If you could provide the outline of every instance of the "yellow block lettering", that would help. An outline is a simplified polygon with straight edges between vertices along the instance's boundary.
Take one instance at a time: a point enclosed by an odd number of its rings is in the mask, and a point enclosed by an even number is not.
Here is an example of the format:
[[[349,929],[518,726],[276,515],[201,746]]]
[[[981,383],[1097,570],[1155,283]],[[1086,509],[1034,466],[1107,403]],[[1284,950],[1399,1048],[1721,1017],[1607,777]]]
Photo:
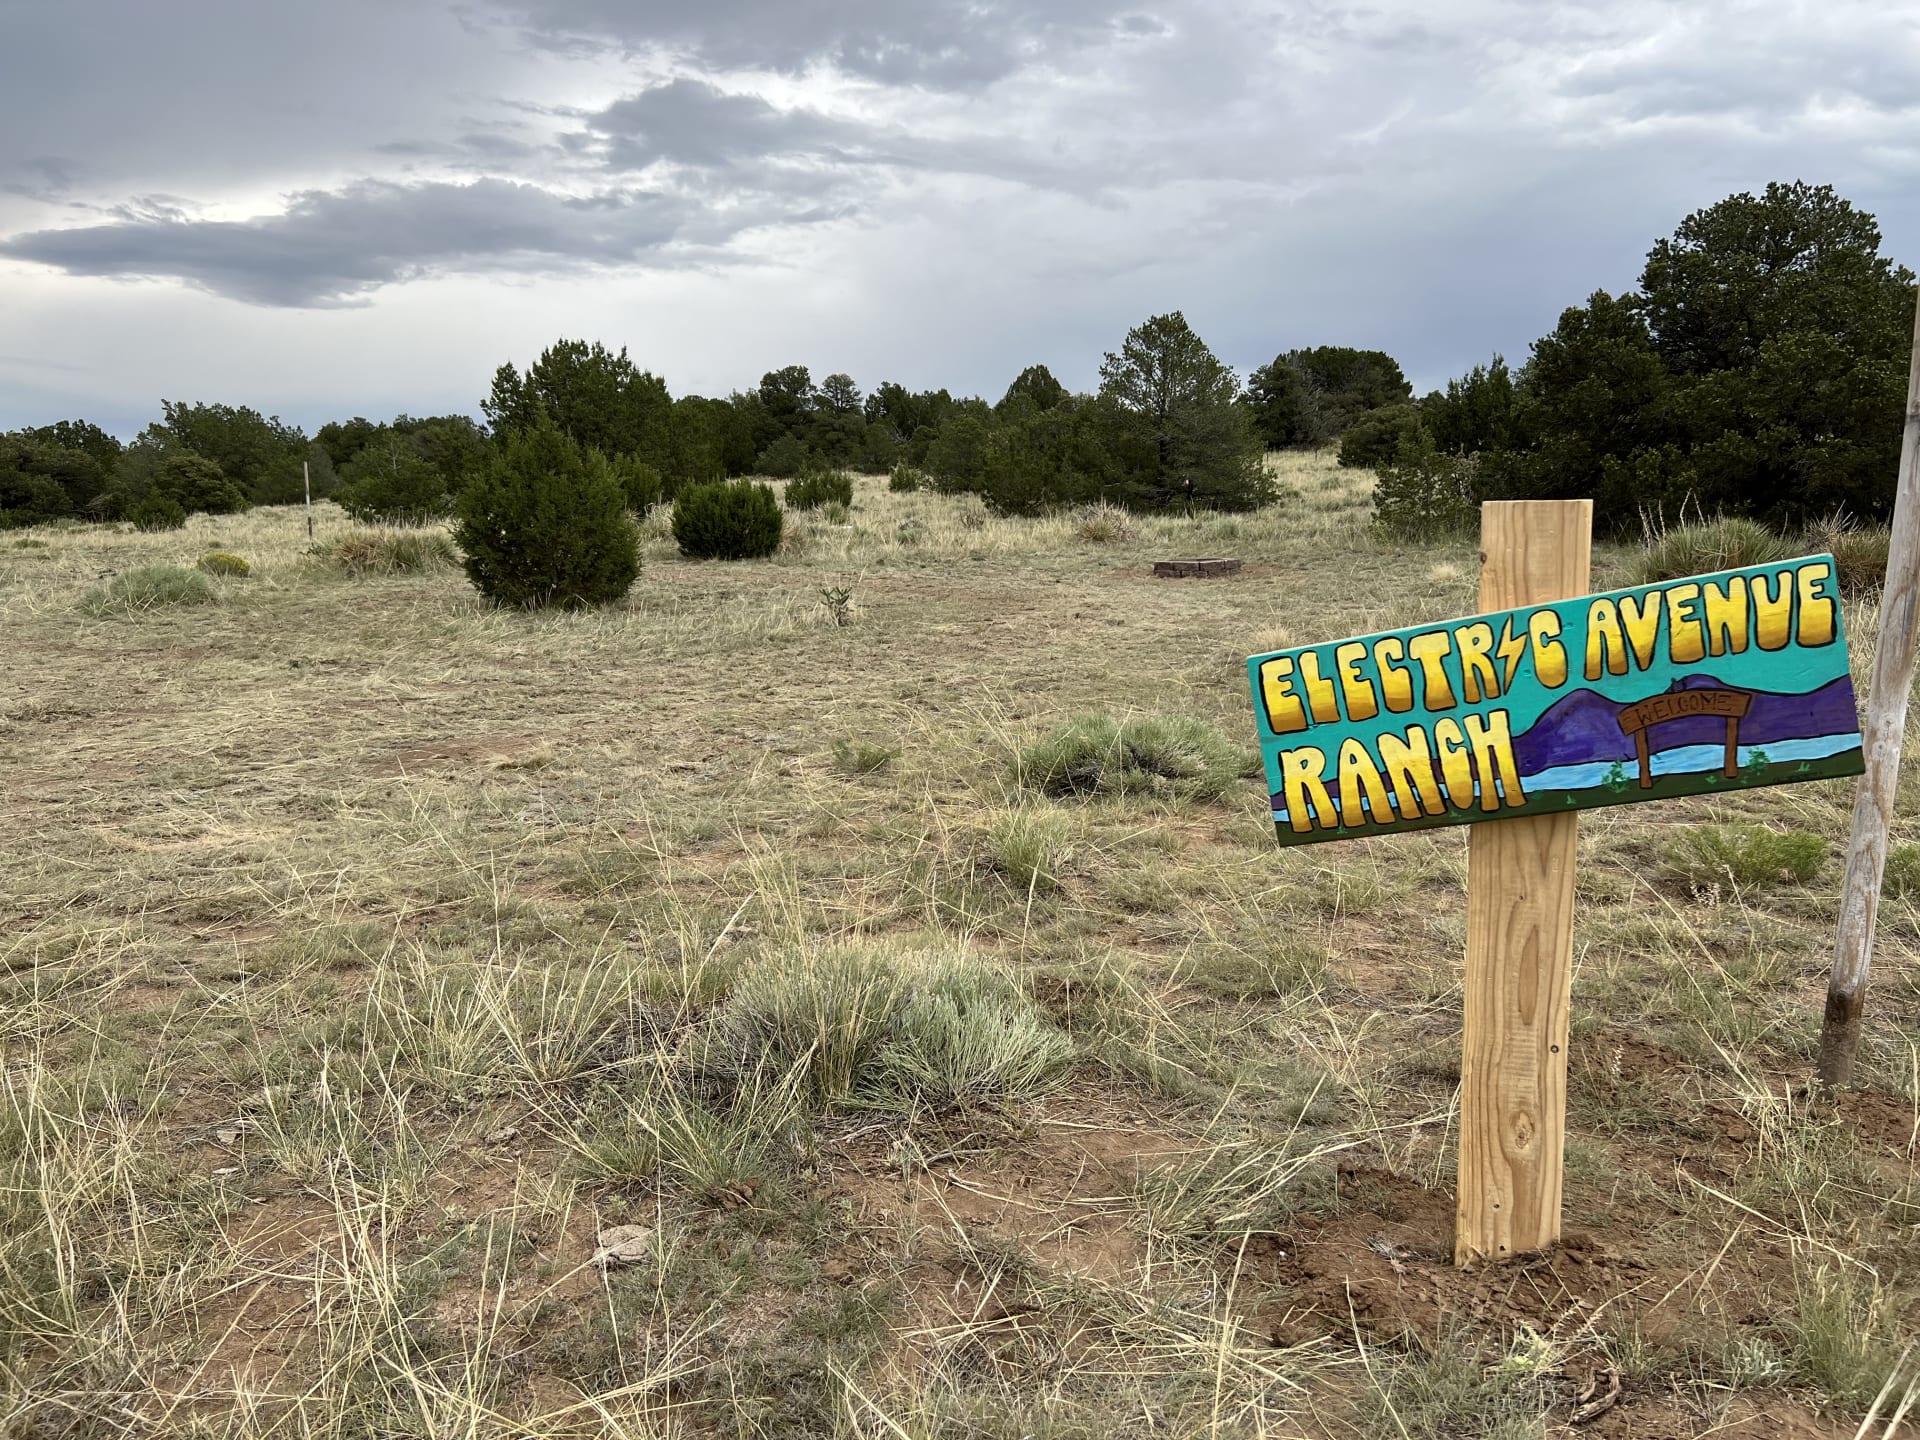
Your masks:
[[[1297,833],[1304,833],[1312,828],[1316,817],[1322,829],[1338,828],[1332,799],[1324,780],[1326,758],[1323,751],[1313,746],[1300,746],[1280,753],[1283,792],[1290,828]]]
[[[1715,656],[1745,653],[1749,644],[1749,601],[1747,579],[1741,575],[1729,578],[1725,586],[1709,580],[1704,587],[1708,651]]]
[[[1524,806],[1526,799],[1514,756],[1509,711],[1497,710],[1484,717],[1469,714],[1465,719],[1466,733],[1471,746],[1474,767],[1479,777],[1481,810],[1489,812],[1499,810],[1503,801],[1508,808]]]
[[[1565,647],[1558,639],[1563,629],[1557,612],[1550,610],[1537,610],[1528,617],[1528,630],[1533,656],[1535,677],[1540,684],[1549,688],[1557,688],[1565,683],[1568,676],[1568,659]]]
[[[1705,633],[1699,616],[1700,586],[1694,582],[1673,586],[1666,593],[1670,660],[1676,664],[1690,664],[1703,660],[1705,653]]]
[[[1636,662],[1642,671],[1653,666],[1661,613],[1662,592],[1655,590],[1640,598],[1624,595],[1619,602],[1619,613]]]
[[[1832,577],[1832,566],[1824,561],[1800,567],[1797,572],[1799,605],[1797,631],[1800,646],[1815,647],[1831,643],[1836,633],[1834,600],[1824,590],[1825,583]]]
[[[1379,714],[1379,704],[1373,684],[1356,668],[1367,656],[1367,648],[1363,643],[1350,642],[1337,647],[1334,657],[1344,700],[1347,718],[1351,721],[1364,721]]]
[[[1397,663],[1405,658],[1405,647],[1398,637],[1388,636],[1376,641],[1373,652],[1376,665],[1380,673],[1381,685],[1387,710],[1397,713],[1405,713],[1415,707],[1411,673]]]
[[[1603,668],[1616,676],[1627,673],[1626,643],[1621,631],[1618,613],[1613,600],[1599,597],[1590,604],[1587,627],[1584,674],[1589,681],[1599,680]]]
[[[1460,627],[1455,634],[1462,667],[1466,703],[1475,704],[1499,696],[1501,691],[1498,673],[1491,659],[1495,638],[1491,625],[1485,622]]]
[[[1367,823],[1388,824],[1394,819],[1381,774],[1366,747],[1358,739],[1348,738],[1342,743],[1338,757],[1338,776],[1340,791],[1340,820],[1345,827],[1356,828]],[[1362,808],[1363,792],[1367,809]]]
[[[1315,723],[1331,723],[1339,721],[1339,715],[1335,685],[1332,680],[1321,677],[1318,651],[1308,650],[1301,653],[1299,659],[1302,681],[1306,690],[1310,712]]]
[[[1790,619],[1794,596],[1793,571],[1783,570],[1773,577],[1773,593],[1769,594],[1768,576],[1753,576],[1749,587],[1755,619],[1756,641],[1762,650],[1775,651],[1785,648],[1791,641]]]
[[[1431,817],[1444,814],[1446,807],[1433,766],[1433,755],[1428,735],[1422,727],[1410,726],[1402,737],[1384,731],[1377,738],[1384,767],[1395,796],[1401,819],[1411,818],[1422,811]]]
[[[1441,661],[1452,650],[1452,639],[1447,631],[1434,631],[1415,636],[1407,645],[1408,657],[1421,665],[1425,681],[1425,709],[1440,710],[1453,708],[1457,702],[1449,678]]]
[[[1283,655],[1263,662],[1259,670],[1263,697],[1270,729],[1276,734],[1285,734],[1305,730],[1309,723],[1301,700],[1292,687],[1295,665],[1292,657]]]
[[[1473,772],[1467,743],[1459,724],[1450,718],[1442,718],[1433,725],[1433,732],[1440,759],[1448,800],[1452,808],[1464,810],[1472,807],[1474,800]]]

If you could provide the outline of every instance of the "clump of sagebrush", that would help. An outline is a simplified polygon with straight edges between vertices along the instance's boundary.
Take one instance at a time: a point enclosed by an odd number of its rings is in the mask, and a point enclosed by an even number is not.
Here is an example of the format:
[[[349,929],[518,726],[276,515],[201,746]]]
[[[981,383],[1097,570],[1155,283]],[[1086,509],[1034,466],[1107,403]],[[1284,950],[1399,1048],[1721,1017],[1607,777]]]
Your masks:
[[[908,1109],[939,1108],[1010,1101],[1040,1092],[1054,1083],[1072,1056],[1072,1041],[1047,1021],[1005,974],[960,955],[922,957],[910,977],[904,1002],[876,1058],[870,1082],[873,1101]]]
[[[215,591],[204,574],[175,565],[155,565],[137,568],[114,577],[109,583],[90,592],[81,604],[88,614],[98,615],[141,612],[166,606],[206,604],[216,599]]]
[[[1065,723],[1021,753],[1016,770],[1022,783],[1051,796],[1144,794],[1183,799],[1213,799],[1227,792],[1240,778],[1256,773],[1258,753],[1227,741],[1205,723],[1189,717],[1132,717],[1118,722],[1106,716],[1080,716]]]
[[[1077,531],[1081,539],[1098,544],[1114,543],[1131,539],[1134,533],[1133,516],[1123,508],[1102,502],[1084,508],[1077,513]]]
[[[1763,525],[1750,519],[1734,517],[1674,526],[1650,537],[1644,554],[1639,558],[1634,575],[1635,583],[1650,584],[1683,577],[1771,563],[1790,557],[1792,546]]]
[[[671,529],[682,553],[695,558],[736,559],[759,558],[771,555],[780,547],[784,515],[770,487],[746,480],[702,483],[682,489],[674,500]]]
[[[1890,552],[1890,530],[1884,526],[1857,526],[1844,516],[1837,516],[1814,527],[1805,537],[1804,548],[1810,553],[1824,551],[1833,555],[1837,566],[1837,582],[1842,592],[1849,596],[1868,595],[1884,587]]]
[[[895,464],[889,474],[888,488],[890,492],[901,493],[912,493],[928,487],[928,479],[924,473],[905,460],[901,460]]]
[[[368,530],[351,531],[319,546],[312,552],[327,563],[353,576],[418,573],[453,566],[459,557],[447,535],[437,530]]]
[[[1776,831],[1754,823],[1689,826],[1668,842],[1663,859],[1663,872],[1670,878],[1698,891],[1725,886],[1737,891],[1784,883],[1806,883],[1814,877],[1826,858],[1827,844],[1819,835],[1797,830]]]
[[[817,951],[793,950],[755,968],[741,979],[695,1046],[695,1063],[713,1078],[730,1073],[798,1073],[814,1100],[903,1109],[926,1109],[1013,1099],[1037,1092],[1057,1076],[1071,1055],[1071,1041],[1041,1017],[1034,1005],[1004,974],[966,956],[905,953],[883,948],[844,947]]]
[[[507,436],[484,473],[463,488],[456,502],[458,542],[469,579],[480,593],[496,605],[530,609],[549,607],[573,609],[610,603],[625,596],[639,573],[639,537],[628,515],[628,498],[602,455],[586,451],[544,416],[530,428]]]
[[[811,510],[833,502],[850,507],[852,499],[852,482],[844,473],[822,468],[807,470],[787,484],[785,495],[786,504],[797,510]]]
[[[244,558],[230,552],[214,551],[201,557],[196,567],[205,573],[217,576],[237,578],[250,574],[250,564]]]

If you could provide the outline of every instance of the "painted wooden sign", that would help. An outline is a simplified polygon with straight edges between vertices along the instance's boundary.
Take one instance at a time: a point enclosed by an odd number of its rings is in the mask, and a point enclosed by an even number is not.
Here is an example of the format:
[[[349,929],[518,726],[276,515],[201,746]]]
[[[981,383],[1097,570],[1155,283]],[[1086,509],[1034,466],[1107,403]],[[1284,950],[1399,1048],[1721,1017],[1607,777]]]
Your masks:
[[[1257,656],[1247,662],[1276,831],[1285,845],[1862,773],[1861,741],[1832,556],[1820,555]]]

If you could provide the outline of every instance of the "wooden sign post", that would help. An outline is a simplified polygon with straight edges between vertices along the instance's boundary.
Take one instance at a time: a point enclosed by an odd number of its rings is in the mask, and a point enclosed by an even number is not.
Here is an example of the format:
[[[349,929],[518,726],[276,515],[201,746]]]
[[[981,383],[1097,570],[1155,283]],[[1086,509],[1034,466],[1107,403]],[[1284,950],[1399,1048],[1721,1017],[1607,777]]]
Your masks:
[[[1817,556],[1601,594],[1588,594],[1591,501],[1495,503],[1483,506],[1481,616],[1258,656],[1247,662],[1277,837],[1289,845],[1470,822],[1456,1263],[1500,1260],[1554,1243],[1560,1233],[1578,809],[1862,773],[1861,743],[1832,556]]]
[[[1576,810],[1473,826],[1470,837],[1455,1255],[1461,1265],[1546,1247],[1560,1237],[1577,816]],[[1577,597],[1589,587],[1592,501],[1487,503],[1482,510],[1480,606],[1488,612]]]

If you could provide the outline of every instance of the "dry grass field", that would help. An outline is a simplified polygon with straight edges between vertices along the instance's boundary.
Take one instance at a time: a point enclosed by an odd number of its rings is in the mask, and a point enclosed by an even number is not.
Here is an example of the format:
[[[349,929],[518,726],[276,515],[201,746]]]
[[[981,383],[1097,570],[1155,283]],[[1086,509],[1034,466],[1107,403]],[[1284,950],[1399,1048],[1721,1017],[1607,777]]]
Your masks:
[[[623,606],[571,617],[490,612],[449,564],[388,575],[310,557],[301,512],[272,508],[161,534],[73,528],[0,533],[0,1177],[0,1437],[632,1437],[1093,1440],[1103,1437],[1882,1437],[1920,1369],[1920,969],[1920,854],[1884,911],[1860,1091],[1825,1112],[1806,1103],[1852,790],[1843,782],[1601,810],[1582,819],[1565,1245],[1466,1275],[1450,1263],[1466,831],[1279,850],[1240,748],[1253,742],[1245,655],[1475,610],[1472,548],[1387,546],[1370,530],[1366,475],[1289,459],[1282,504],[1246,517],[994,519],[972,498],[893,493],[862,479],[847,517],[803,516],[773,562],[689,564],[651,519],[641,579]],[[1021,782],[1025,749],[1076,716],[1204,721],[1235,748],[1185,780],[1063,801]],[[88,602],[117,573],[223,548],[253,564],[196,606]],[[1227,580],[1154,581],[1152,559],[1216,553],[1248,562]],[[1870,603],[1847,612],[1863,688],[1876,624]],[[1629,551],[1596,554],[1595,588],[1626,581]],[[1908,783],[1897,841],[1920,841],[1920,789]],[[323,507],[323,545],[353,528]]]

